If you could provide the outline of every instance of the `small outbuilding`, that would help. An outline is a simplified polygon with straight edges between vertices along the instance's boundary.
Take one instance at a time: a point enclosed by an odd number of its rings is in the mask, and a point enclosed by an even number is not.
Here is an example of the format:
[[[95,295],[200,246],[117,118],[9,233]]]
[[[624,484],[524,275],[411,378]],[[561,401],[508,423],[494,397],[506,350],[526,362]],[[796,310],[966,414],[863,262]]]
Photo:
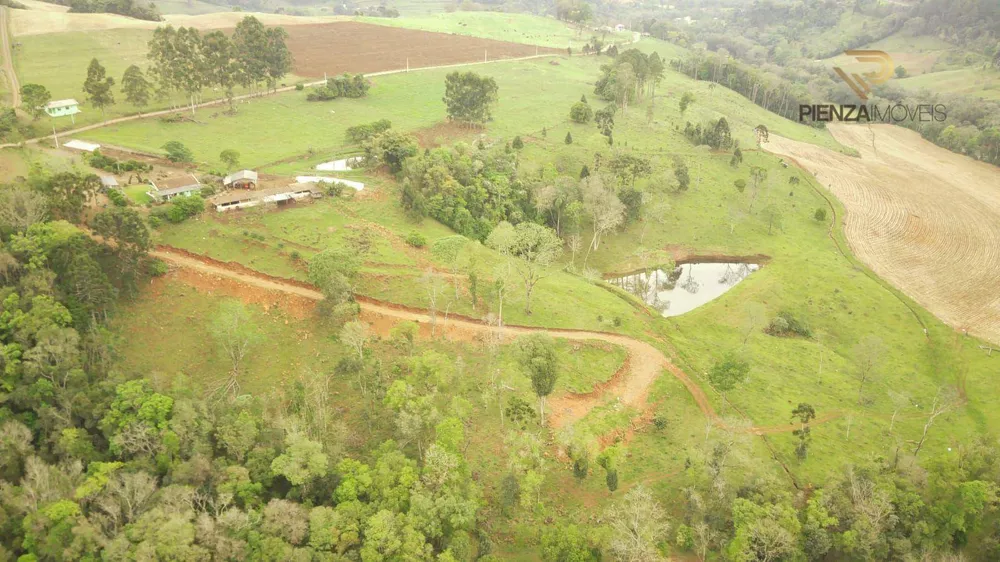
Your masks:
[[[223,181],[225,187],[232,189],[243,189],[252,190],[256,188],[258,184],[258,172],[250,170],[241,170],[225,177]]]
[[[117,180],[114,176],[102,175],[99,178],[102,186],[102,190],[106,191],[110,189],[117,189],[120,187]]]
[[[61,100],[56,100],[48,102],[44,107],[45,112],[52,117],[71,116],[80,113],[79,102],[74,99],[65,99]]]
[[[202,186],[197,178],[192,174],[187,175],[177,176],[154,182],[150,179],[149,184],[153,188],[146,192],[154,201],[161,202],[165,202],[175,197],[182,196],[189,196],[195,194],[200,194]]]

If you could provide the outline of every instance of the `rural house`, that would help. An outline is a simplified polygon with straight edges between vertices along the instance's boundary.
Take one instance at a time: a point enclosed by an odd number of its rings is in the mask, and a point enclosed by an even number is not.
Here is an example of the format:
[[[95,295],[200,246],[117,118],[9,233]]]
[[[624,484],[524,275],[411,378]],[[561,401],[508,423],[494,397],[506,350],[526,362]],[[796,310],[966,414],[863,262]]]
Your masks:
[[[257,206],[262,204],[271,203],[281,205],[307,198],[317,198],[322,197],[324,191],[315,184],[311,183],[295,183],[285,186],[253,191],[231,191],[215,197],[210,201],[215,205],[218,212],[234,209],[239,209]]]
[[[258,183],[258,176],[257,172],[250,170],[241,170],[225,177],[223,181],[225,187],[232,189],[245,189],[252,190],[256,188]]]
[[[73,99],[65,99],[61,100],[55,100],[47,103],[44,108],[45,112],[51,117],[72,116],[80,112],[78,100]]]
[[[177,196],[187,196],[200,193],[202,186],[197,178],[192,174],[187,175],[177,176],[154,182],[149,179],[149,184],[153,188],[146,193],[157,202],[165,202]]]

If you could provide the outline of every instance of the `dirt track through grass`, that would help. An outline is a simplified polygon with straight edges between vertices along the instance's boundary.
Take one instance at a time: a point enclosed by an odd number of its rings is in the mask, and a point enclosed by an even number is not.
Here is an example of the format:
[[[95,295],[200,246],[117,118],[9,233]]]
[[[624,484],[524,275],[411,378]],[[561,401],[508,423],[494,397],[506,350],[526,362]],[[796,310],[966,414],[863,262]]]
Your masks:
[[[846,206],[845,234],[854,254],[870,268],[947,323],[994,342],[1000,342],[1000,174],[996,168],[937,147],[910,130],[892,126],[831,125],[830,131],[838,141],[859,151],[861,158],[855,158],[811,145],[772,135],[764,149],[791,158],[817,177]]]
[[[549,421],[553,428],[565,427],[579,420],[596,407],[613,400],[642,412],[646,409],[648,392],[655,379],[665,370],[682,382],[704,415],[718,423],[719,418],[702,388],[661,351],[649,343],[618,334],[588,331],[538,328],[519,326],[505,326],[502,330],[504,337],[514,337],[530,333],[545,332],[555,337],[571,340],[597,340],[620,346],[628,352],[628,369],[624,376],[617,377],[601,388],[602,392],[579,394],[568,393],[551,397],[548,401]],[[214,261],[208,258],[159,249],[149,254],[175,266],[235,281],[245,286],[293,295],[312,301],[323,300],[323,293],[304,284],[275,278],[249,271],[242,267]],[[429,312],[358,296],[362,318],[373,325],[374,329],[382,335],[387,335],[390,327],[399,321],[414,321],[426,327],[433,321]],[[439,316],[436,320],[437,332],[453,340],[468,341],[487,335],[493,328],[475,320],[453,316],[446,318]],[[797,424],[776,426],[752,426],[742,430],[757,435],[789,432],[798,428]],[[820,423],[838,418],[840,412],[828,412],[812,423]]]

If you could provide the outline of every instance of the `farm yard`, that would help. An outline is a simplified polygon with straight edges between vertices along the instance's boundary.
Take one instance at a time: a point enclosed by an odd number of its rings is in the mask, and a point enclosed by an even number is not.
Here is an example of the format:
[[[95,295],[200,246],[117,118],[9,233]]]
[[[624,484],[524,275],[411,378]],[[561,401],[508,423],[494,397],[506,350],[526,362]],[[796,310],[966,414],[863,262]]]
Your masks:
[[[293,26],[288,28],[289,36],[287,43],[294,57],[293,71],[295,75],[314,78],[345,73],[369,73],[407,68],[407,60],[411,69],[452,64],[525,57],[562,51],[509,42],[436,33],[353,22]]]

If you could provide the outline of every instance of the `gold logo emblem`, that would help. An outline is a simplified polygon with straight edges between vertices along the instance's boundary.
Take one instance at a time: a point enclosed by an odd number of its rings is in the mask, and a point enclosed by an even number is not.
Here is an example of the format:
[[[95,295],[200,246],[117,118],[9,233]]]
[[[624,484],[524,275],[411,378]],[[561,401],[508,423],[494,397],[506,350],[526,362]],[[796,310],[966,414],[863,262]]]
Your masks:
[[[875,63],[879,65],[878,71],[867,72],[860,75],[856,73],[848,74],[838,66],[834,68],[837,74],[848,84],[861,100],[867,100],[873,86],[887,82],[892,77],[894,64],[892,59],[885,51],[873,50],[847,50],[844,54],[855,57],[859,63]]]

